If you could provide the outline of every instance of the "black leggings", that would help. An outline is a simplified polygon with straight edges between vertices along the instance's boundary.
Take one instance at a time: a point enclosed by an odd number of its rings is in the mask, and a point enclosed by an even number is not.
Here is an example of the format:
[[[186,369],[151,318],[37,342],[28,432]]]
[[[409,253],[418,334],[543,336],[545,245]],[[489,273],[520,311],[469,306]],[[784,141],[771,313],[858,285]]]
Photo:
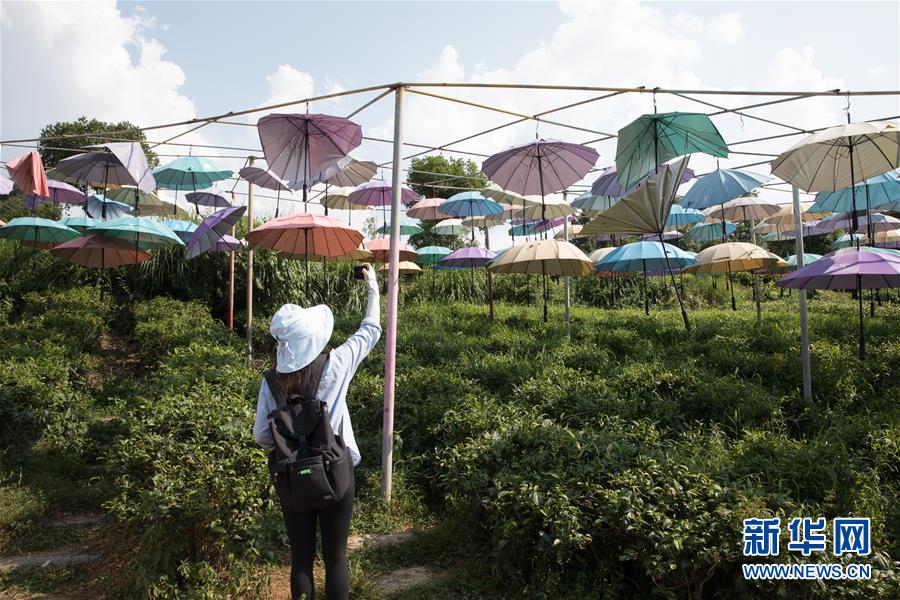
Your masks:
[[[323,510],[297,511],[282,509],[292,554],[291,577],[291,600],[298,600],[305,594],[305,600],[314,600],[313,565],[316,549],[316,524],[318,520],[321,529],[323,554],[326,572],[326,595],[329,600],[347,600],[349,596],[349,570],[346,548],[353,508],[355,483],[352,478],[350,487],[341,501]]]

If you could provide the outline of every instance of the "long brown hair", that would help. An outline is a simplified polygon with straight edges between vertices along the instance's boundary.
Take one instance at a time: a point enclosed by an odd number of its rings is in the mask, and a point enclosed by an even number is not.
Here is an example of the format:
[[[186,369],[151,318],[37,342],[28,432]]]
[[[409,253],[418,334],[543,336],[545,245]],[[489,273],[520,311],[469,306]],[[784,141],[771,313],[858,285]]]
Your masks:
[[[311,363],[310,364],[296,371],[288,373],[282,373],[276,372],[276,380],[286,397],[290,398],[291,396],[298,395],[305,397],[308,385]]]

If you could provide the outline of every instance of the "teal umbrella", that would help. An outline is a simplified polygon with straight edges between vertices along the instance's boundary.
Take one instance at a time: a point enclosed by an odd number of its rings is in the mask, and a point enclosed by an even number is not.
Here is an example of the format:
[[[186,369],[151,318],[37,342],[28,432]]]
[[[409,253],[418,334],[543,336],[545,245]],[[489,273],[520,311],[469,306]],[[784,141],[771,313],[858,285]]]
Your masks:
[[[7,222],[5,226],[0,227],[0,239],[7,239],[19,241],[34,246],[41,246],[62,243],[80,237],[80,233],[60,222],[48,219],[33,217],[18,217]]]
[[[135,242],[141,249],[149,249],[172,245],[184,246],[184,242],[170,229],[161,222],[151,218],[126,216],[121,218],[103,222],[88,229],[88,233],[94,233],[107,237]]]
[[[61,223],[83,234],[87,229],[100,223],[100,221],[85,215],[79,215],[77,216],[69,216],[60,220]]]
[[[626,188],[635,185],[657,166],[674,158],[698,152],[717,157],[728,158],[728,148],[720,133],[707,115],[702,113],[669,112],[671,113],[645,114],[619,130],[616,157],[615,161],[620,182]]]
[[[177,203],[177,190],[189,190],[194,191],[210,187],[213,183],[232,177],[233,171],[224,168],[210,160],[204,158],[188,156],[177,159],[154,170],[153,174],[159,188],[175,190]],[[199,209],[195,203],[195,210],[199,213]]]
[[[418,256],[415,261],[421,264],[433,265],[439,262],[444,257],[448,255],[453,251],[449,248],[440,246],[427,246],[416,250]]]
[[[829,247],[832,250],[854,246],[858,246],[857,242],[861,244],[865,243],[866,237],[858,234],[845,234],[837,238]]]
[[[617,203],[622,198],[613,196],[601,195],[596,195],[589,191],[578,196],[571,204],[575,208],[582,210],[585,214],[592,215],[607,210]]]
[[[401,215],[399,229],[401,235],[413,235],[424,232],[424,230],[417,222],[404,215]],[[383,235],[389,235],[391,228],[390,221],[386,220],[384,224],[377,229],[377,232]]]
[[[687,237],[694,241],[702,242],[719,241],[723,237],[722,233],[723,225],[720,223],[706,223],[696,225],[687,233]],[[726,237],[730,236],[735,232],[737,228],[735,224],[730,222],[724,222]]]
[[[197,224],[190,221],[169,219],[171,220],[163,220],[162,223],[178,236],[183,242],[187,243],[193,233],[197,228]]]

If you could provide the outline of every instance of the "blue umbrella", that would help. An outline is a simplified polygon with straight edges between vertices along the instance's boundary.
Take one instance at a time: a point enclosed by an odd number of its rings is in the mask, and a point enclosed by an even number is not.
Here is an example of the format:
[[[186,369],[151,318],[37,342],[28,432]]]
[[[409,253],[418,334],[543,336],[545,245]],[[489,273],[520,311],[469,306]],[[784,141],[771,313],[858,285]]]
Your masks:
[[[503,213],[503,209],[502,205],[493,200],[486,198],[477,192],[462,192],[452,196],[444,202],[440,204],[438,209],[441,213],[460,218],[465,218],[479,216],[485,216],[498,215]]]
[[[712,206],[719,205],[746,194],[770,180],[771,177],[750,172],[730,169],[718,169],[696,180],[691,188],[684,196],[681,202],[682,207],[687,208],[704,209]]]
[[[163,220],[162,224],[166,226],[174,232],[183,242],[187,243],[190,239],[191,235],[197,228],[197,224],[190,221],[182,220]]]
[[[656,241],[640,241],[621,246],[595,263],[596,271],[617,273],[626,272],[640,272],[644,274],[644,294],[645,314],[649,314],[649,302],[647,294],[646,282],[647,272],[673,268],[680,268],[697,262],[695,256],[688,253],[675,246]]]
[[[851,233],[852,234],[845,234],[837,238],[829,247],[833,250],[844,248],[857,246],[857,240],[861,245],[866,240],[865,236]]]
[[[696,225],[687,233],[687,237],[694,241],[705,242],[722,240],[722,223],[705,223]],[[725,229],[726,237],[730,236],[735,232],[737,228],[735,224],[730,222],[725,222]]]
[[[593,194],[589,191],[582,194],[572,201],[571,205],[575,208],[580,209],[586,213],[598,213],[607,210],[617,203],[622,198],[613,196]]]
[[[695,224],[703,221],[705,217],[701,211],[693,208],[685,208],[678,204],[672,204],[669,214],[665,221],[667,227],[677,227]]]
[[[128,215],[133,209],[127,204],[111,200],[100,194],[96,194],[88,197],[85,206],[85,211],[87,215],[95,219],[106,220],[116,219]]]
[[[856,207],[853,209],[853,190],[849,187],[843,188],[833,192],[821,192],[816,194],[814,203],[808,211],[821,213],[832,212],[838,212],[861,211],[866,210],[866,195],[868,195],[870,209],[890,210],[884,207],[897,201],[900,196],[900,170],[893,170],[869,179],[862,183],[855,186]]]

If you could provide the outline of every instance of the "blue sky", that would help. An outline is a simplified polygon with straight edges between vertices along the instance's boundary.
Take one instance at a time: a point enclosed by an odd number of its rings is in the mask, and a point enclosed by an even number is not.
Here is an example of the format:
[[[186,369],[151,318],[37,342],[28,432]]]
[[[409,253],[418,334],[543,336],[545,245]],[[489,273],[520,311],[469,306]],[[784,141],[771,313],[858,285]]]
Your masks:
[[[529,2],[168,2],[27,3],[3,1],[0,43],[0,138],[35,137],[44,124],[85,114],[109,120],[127,119],[143,125],[187,119],[330,91],[403,80],[484,81],[757,89],[900,89],[898,26],[900,7],[897,2],[679,2],[622,4]],[[418,98],[407,101],[407,140],[437,145],[509,119],[503,116]],[[628,96],[557,115],[560,120],[612,132],[651,107],[649,97]],[[829,98],[760,110],[757,115],[806,127],[830,125],[842,121],[844,99]],[[447,95],[531,113],[589,95],[568,93],[479,92],[460,90]],[[189,142],[258,146],[252,127],[209,127],[183,138]],[[459,146],[464,149],[488,154],[535,135],[530,122]],[[727,115],[717,122],[728,141],[785,131]],[[384,100],[357,118],[367,135],[390,136],[392,103]],[[854,120],[900,114],[897,97],[853,100]],[[372,96],[314,105],[311,110],[345,114]],[[390,146],[365,143],[355,155],[382,161],[389,157]],[[585,135],[544,125],[540,135],[583,141]],[[660,99],[660,110],[703,108],[668,96]],[[616,149],[613,142],[599,145],[601,167],[611,163]],[[762,152],[781,152],[792,140],[744,148]],[[747,98],[704,98],[731,106],[749,103]],[[22,153],[23,148],[2,147],[3,161]],[[151,133],[150,139],[168,137],[184,129]],[[691,165],[700,171],[711,164],[699,156]],[[242,160],[222,159],[236,171]],[[169,146],[162,151],[181,154],[185,148]]]

